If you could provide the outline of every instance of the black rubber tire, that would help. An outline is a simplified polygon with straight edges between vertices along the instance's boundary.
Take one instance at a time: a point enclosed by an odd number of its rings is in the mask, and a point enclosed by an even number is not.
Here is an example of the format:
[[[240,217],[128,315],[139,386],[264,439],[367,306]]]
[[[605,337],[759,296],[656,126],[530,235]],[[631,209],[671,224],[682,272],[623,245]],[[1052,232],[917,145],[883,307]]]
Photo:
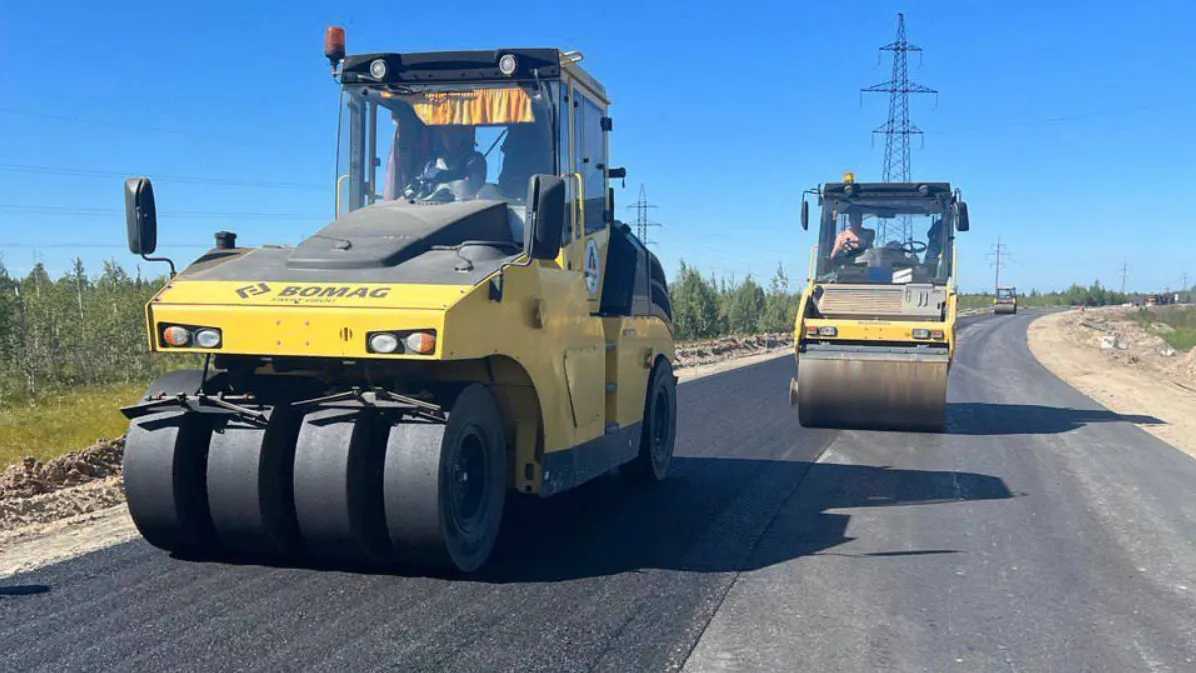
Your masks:
[[[296,517],[304,547],[312,556],[329,561],[357,566],[379,566],[392,561],[393,553],[387,534],[382,502],[382,480],[385,445],[384,427],[376,415],[366,412],[331,409],[313,412],[305,416],[299,431],[294,457],[293,494]]]
[[[662,358],[655,363],[646,393],[639,452],[636,458],[621,467],[621,473],[633,483],[653,483],[663,481],[667,476],[675,448],[677,407],[676,400],[676,384],[670,362]]]
[[[224,372],[215,371],[208,369],[206,381],[204,379],[204,369],[181,369],[167,372],[148,386],[143,397],[155,396],[163,393],[169,396],[176,395],[180,393],[193,394],[199,390],[203,381],[203,391],[210,393],[225,389],[227,385],[227,378]]]
[[[230,418],[214,425],[207,462],[207,498],[214,528],[226,549],[251,556],[293,556],[299,551],[301,544],[293,502],[292,485],[295,446],[301,418],[283,406],[271,412],[268,425],[264,427]]]
[[[391,540],[402,563],[425,570],[471,573],[480,569],[491,556],[503,516],[507,482],[507,450],[501,412],[490,390],[475,383],[464,389],[455,401],[446,424],[403,422],[391,428],[386,456],[384,487],[386,517]]]
[[[137,529],[149,544],[164,550],[188,556],[207,556],[218,552],[219,544],[211,521],[207,503],[205,477],[210,426],[205,418],[197,414],[179,411],[159,413],[139,418],[132,422],[127,436],[123,458],[123,477],[128,508]]]

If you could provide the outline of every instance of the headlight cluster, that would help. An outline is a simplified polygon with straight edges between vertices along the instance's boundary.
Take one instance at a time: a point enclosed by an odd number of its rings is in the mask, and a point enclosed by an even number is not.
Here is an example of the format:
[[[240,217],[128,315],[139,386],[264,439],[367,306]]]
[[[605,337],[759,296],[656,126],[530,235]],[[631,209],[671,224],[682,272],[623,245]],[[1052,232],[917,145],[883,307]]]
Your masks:
[[[161,341],[164,346],[177,348],[192,347],[207,349],[215,349],[222,346],[222,332],[218,328],[175,325],[165,325],[160,328]]]
[[[912,338],[921,340],[930,339],[940,340],[944,338],[944,330],[931,330],[919,328],[912,330]]]
[[[403,354],[430,355],[436,351],[436,333],[430,330],[426,331],[402,332],[372,332],[367,334],[367,350],[372,353],[387,354]]]
[[[808,337],[837,337],[837,328],[833,326],[823,326],[819,327],[811,326],[806,326],[806,333]]]

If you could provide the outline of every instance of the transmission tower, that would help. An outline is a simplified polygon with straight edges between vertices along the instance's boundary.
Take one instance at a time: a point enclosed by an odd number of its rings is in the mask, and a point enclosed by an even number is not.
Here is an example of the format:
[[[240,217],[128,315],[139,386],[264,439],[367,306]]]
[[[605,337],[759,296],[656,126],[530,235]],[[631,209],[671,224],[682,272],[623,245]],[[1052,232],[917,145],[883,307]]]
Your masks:
[[[1124,295],[1126,291],[1126,283],[1128,272],[1128,265],[1123,262],[1119,269],[1121,277],[1121,294]]]
[[[995,257],[994,266],[995,266],[994,289],[994,296],[996,293],[996,289],[1000,287],[999,276],[1002,263],[1002,257],[1008,258],[1007,247],[1000,242],[1000,236],[998,236],[997,243],[993,246],[993,251],[989,256]]]
[[[885,134],[885,155],[882,176],[882,182],[909,182],[911,169],[910,135],[922,135],[922,131],[910,122],[909,94],[938,94],[937,90],[915,83],[908,78],[907,57],[909,52],[923,52],[921,48],[911,45],[906,39],[904,14],[899,13],[896,41],[879,49],[892,52],[892,73],[889,81],[862,89],[863,93],[889,93],[888,120],[874,130],[872,134]],[[903,217],[901,224],[901,238],[905,241],[911,240],[912,224],[909,217]],[[878,233],[882,240],[891,240],[889,226],[882,219]]]
[[[645,186],[641,184],[637,201],[632,207],[636,209],[636,234],[640,241],[646,246],[654,243],[650,242],[648,238],[648,227],[660,227],[660,224],[649,220],[648,215],[648,210],[657,207],[647,201]]]

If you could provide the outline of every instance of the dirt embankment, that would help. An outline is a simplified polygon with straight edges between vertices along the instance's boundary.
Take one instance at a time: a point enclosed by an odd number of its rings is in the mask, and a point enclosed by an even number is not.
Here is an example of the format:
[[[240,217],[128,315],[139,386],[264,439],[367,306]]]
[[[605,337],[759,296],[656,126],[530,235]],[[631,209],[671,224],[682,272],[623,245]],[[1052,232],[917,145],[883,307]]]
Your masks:
[[[108,441],[101,441],[88,448],[44,462],[29,457],[0,471],[0,577],[28,570],[134,538],[138,535],[125,507],[121,475],[124,441],[122,437]],[[731,369],[749,365],[791,352],[792,334],[774,334],[749,337],[733,337],[678,345],[678,377],[684,382]]]
[[[1037,359],[1061,379],[1116,413],[1141,417],[1138,426],[1196,458],[1196,347],[1183,354],[1170,347],[1160,336],[1170,329],[1166,324],[1145,324],[1129,318],[1130,310],[1118,306],[1047,315],[1035,321],[1029,328],[1028,339],[1031,350]]]

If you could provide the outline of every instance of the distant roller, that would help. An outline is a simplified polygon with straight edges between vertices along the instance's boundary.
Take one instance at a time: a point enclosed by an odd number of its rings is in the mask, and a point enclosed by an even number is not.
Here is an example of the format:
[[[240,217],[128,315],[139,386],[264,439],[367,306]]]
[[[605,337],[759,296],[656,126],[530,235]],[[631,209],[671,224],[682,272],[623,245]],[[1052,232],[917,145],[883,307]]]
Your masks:
[[[1017,314],[1017,298],[1016,289],[1011,286],[1003,286],[997,288],[993,301],[993,310],[994,314]]]
[[[948,183],[856,183],[849,173],[842,182],[825,184],[818,193],[822,214],[818,243],[812,255],[810,281],[802,297],[795,328],[795,352],[798,374],[790,385],[790,398],[802,426],[940,432],[945,428],[947,388],[954,347],[954,333],[957,311],[957,291],[954,285],[955,232],[969,230],[967,206]],[[802,203],[802,226],[809,227],[809,204]],[[913,222],[928,221],[928,228],[919,232]]]

